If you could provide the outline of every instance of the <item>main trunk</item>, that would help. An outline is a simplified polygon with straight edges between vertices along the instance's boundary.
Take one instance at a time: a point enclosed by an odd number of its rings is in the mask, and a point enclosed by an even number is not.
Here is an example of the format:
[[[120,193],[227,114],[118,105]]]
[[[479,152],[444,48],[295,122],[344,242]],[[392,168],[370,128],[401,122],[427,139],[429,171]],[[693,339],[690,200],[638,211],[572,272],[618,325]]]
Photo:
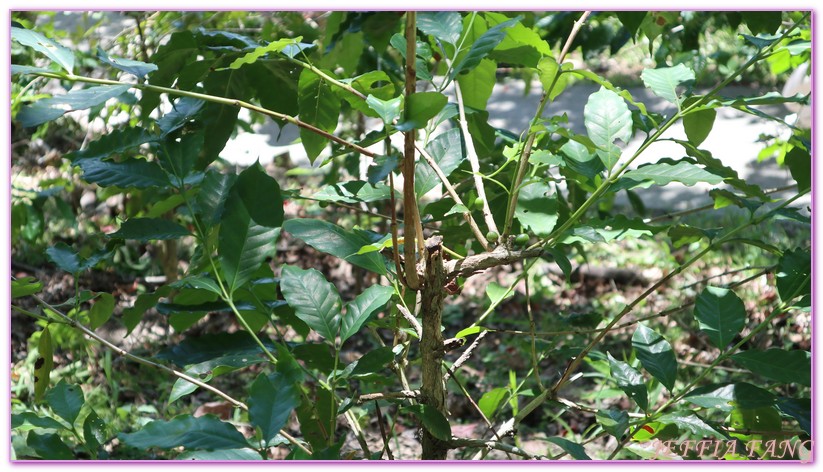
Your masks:
[[[436,236],[426,241],[426,254],[425,273],[421,290],[422,307],[422,336],[421,340],[422,374],[421,394],[423,403],[438,410],[445,416],[447,415],[445,398],[446,394],[441,365],[444,352],[444,345],[441,330],[441,322],[444,300],[445,273],[442,255],[442,237]],[[448,445],[430,434],[424,427],[422,441],[423,449],[422,460],[445,460],[448,450]]]

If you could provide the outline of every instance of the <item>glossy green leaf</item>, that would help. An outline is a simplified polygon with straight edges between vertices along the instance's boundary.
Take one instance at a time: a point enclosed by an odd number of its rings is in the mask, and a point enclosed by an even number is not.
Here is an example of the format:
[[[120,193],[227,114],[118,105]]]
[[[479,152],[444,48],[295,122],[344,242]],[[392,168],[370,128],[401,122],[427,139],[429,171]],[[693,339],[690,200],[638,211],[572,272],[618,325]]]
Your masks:
[[[638,359],[643,367],[647,371],[671,392],[674,388],[674,386],[677,376],[677,359],[672,347],[664,337],[655,331],[643,324],[639,324],[632,338],[632,344],[634,348]]]
[[[418,92],[409,96],[406,101],[405,107],[405,111],[402,122],[398,123],[395,128],[401,131],[408,131],[426,127],[429,121],[437,115],[445,106],[447,102],[446,96],[437,92]]]
[[[528,27],[519,22],[506,29],[506,36],[490,53],[488,57],[501,63],[522,65],[528,67],[536,67],[538,62],[543,57],[553,55],[549,42],[541,37],[538,27]],[[490,27],[511,20],[505,13],[491,12],[482,13]]]
[[[716,408],[725,411],[731,411],[735,406],[743,408],[756,408],[774,405],[778,399],[771,392],[744,382],[723,384],[712,384],[696,388],[685,395],[684,400],[704,408]]]
[[[641,409],[648,410],[648,395],[646,386],[642,375],[635,369],[627,363],[614,359],[609,353],[608,356],[611,375],[618,385]]]
[[[570,455],[573,459],[580,460],[591,460],[582,445],[561,437],[550,437],[545,440],[558,446]]]
[[[384,307],[394,294],[394,289],[388,286],[374,285],[367,289],[348,304],[346,313],[342,318],[340,333],[341,343],[344,342],[358,331],[367,320],[378,310]]]
[[[14,118],[24,127],[34,127],[56,119],[71,111],[87,109],[101,104],[112,98],[119,96],[130,89],[131,85],[104,85],[81,89],[73,90],[65,94],[40,100],[30,105],[23,107]]]
[[[674,104],[680,104],[679,95],[677,91],[678,87],[691,85],[695,79],[694,71],[682,64],[679,64],[673,67],[666,67],[655,69],[644,69],[641,74],[641,78],[647,88],[660,97]]]
[[[683,124],[688,141],[695,146],[699,146],[707,138],[713,127],[717,112],[713,109],[706,109],[684,115]]]
[[[537,66],[538,72],[538,76],[545,92],[550,90],[549,99],[553,100],[564,91],[568,83],[568,74],[562,73],[560,66],[553,57],[548,56],[541,58]]]
[[[621,154],[620,148],[614,144],[617,139],[621,140],[624,144],[629,142],[632,134],[632,121],[631,114],[624,100],[616,93],[601,87],[601,89],[590,96],[584,108],[584,123],[590,139],[599,148],[597,153],[607,170],[611,169],[619,159]]]
[[[185,186],[185,179],[189,174],[195,165],[204,143],[204,137],[203,133],[185,134],[179,141],[168,139],[165,142],[161,143],[159,157],[159,164],[171,177],[172,184],[182,190]]]
[[[32,449],[41,459],[48,460],[73,460],[78,459],[72,451],[60,438],[58,434],[54,433],[40,434],[30,431],[25,444]]]
[[[455,46],[460,38],[463,27],[462,19],[460,13],[453,11],[441,11],[437,12],[418,12],[416,26],[422,32]]]
[[[811,355],[808,351],[796,350],[787,350],[776,348],[772,348],[764,351],[752,349],[735,354],[731,357],[735,362],[752,372],[772,380],[787,384],[798,383],[802,385],[811,386]]]
[[[506,36],[506,29],[511,27],[519,22],[520,16],[494,26],[485,31],[477,40],[472,43],[468,53],[458,62],[454,66],[449,76],[449,80],[454,80],[459,74],[468,72],[477,66]]]
[[[414,415],[422,424],[425,429],[433,436],[438,439],[445,441],[451,440],[451,428],[449,423],[443,414],[430,405],[420,404],[402,407],[401,412],[408,412]]]
[[[341,314],[342,302],[334,285],[328,282],[319,271],[314,269],[304,270],[291,266],[284,266],[282,271],[280,288],[286,300],[295,311],[296,316],[327,340],[334,343],[341,325]]]
[[[812,171],[811,157],[809,152],[799,147],[794,147],[785,155],[784,162],[789,169],[798,186],[798,192],[811,191]]]
[[[169,449],[180,447],[191,449],[217,450],[222,449],[236,449],[248,447],[248,443],[241,433],[231,424],[222,421],[212,415],[207,415],[195,418],[189,415],[180,415],[169,421],[157,420],[148,423],[139,431],[132,433],[121,433],[117,436],[124,444],[143,450],[155,447],[163,449]]]
[[[46,256],[62,270],[70,273],[75,274],[83,270],[81,259],[79,255],[70,247],[62,242],[60,242],[46,250]]]
[[[503,299],[512,297],[516,291],[512,290],[508,290],[508,287],[505,287],[495,282],[490,282],[486,288],[486,294],[490,300],[492,305],[496,305],[500,303]]]
[[[249,390],[249,418],[252,424],[261,429],[262,437],[265,443],[272,441],[279,432],[286,424],[293,409],[299,405],[301,400],[297,385],[288,381],[285,377],[278,373],[267,376],[261,373],[252,384]]]
[[[131,218],[121,224],[119,230],[113,233],[108,233],[107,236],[111,238],[116,238],[142,241],[178,239],[191,234],[188,230],[179,224],[167,219],[157,218]]]
[[[624,410],[611,409],[607,410],[599,410],[595,416],[598,423],[602,426],[605,431],[619,440],[621,439],[628,429],[629,421],[628,413]]]
[[[370,94],[366,99],[366,103],[371,109],[375,111],[382,120],[384,124],[391,125],[401,116],[401,109],[403,101],[403,97],[399,96],[389,100],[384,101]]]
[[[74,52],[70,49],[48,38],[37,32],[23,28],[12,26],[11,31],[11,39],[25,46],[30,47],[39,52],[45,55],[51,60],[56,63],[62,68],[69,73],[73,73],[74,57]]]
[[[26,430],[31,428],[59,430],[66,429],[66,426],[52,417],[39,415],[31,411],[27,411],[20,413],[11,415],[11,429],[17,429]]]
[[[811,434],[813,418],[812,411],[812,401],[808,398],[794,398],[780,397],[777,402],[777,407],[781,412],[790,416],[797,420],[799,425],[807,434]]]
[[[115,307],[115,299],[110,293],[102,293],[97,298],[89,311],[89,315],[90,323],[89,327],[94,330],[106,323],[110,318]]]
[[[457,339],[464,338],[470,335],[479,333],[488,330],[484,327],[480,326],[472,326],[459,331],[455,336]]]
[[[728,423],[733,430],[746,432],[730,432],[731,437],[742,441],[746,444],[747,456],[767,458],[767,441],[780,441],[786,437],[780,433],[782,429],[782,420],[776,408],[771,406],[752,409],[736,408],[732,410]]]
[[[561,153],[565,156],[564,165],[575,172],[584,176],[591,180],[606,168],[603,163],[594,152],[590,152],[585,145],[579,142],[570,140],[560,148]]]
[[[459,129],[454,128],[440,134],[430,141],[426,147],[426,151],[430,154],[442,171],[447,177],[460,165],[464,158],[462,135]],[[441,182],[434,170],[425,162],[420,162],[415,167],[415,194],[420,198],[431,190],[438,186]]]
[[[254,222],[235,184],[232,189],[226,202],[219,233],[218,249],[223,277],[226,282],[227,290],[232,293],[251,279],[253,275],[265,261],[275,251],[275,244],[280,228],[270,228],[262,226]]]
[[[157,126],[162,131],[162,135],[165,136],[174,131],[182,127],[194,119],[198,114],[206,102],[205,101],[189,97],[181,97],[174,101],[172,111],[165,114],[157,121]]]
[[[329,133],[333,132],[337,126],[341,103],[339,99],[327,82],[323,80],[315,73],[309,70],[303,70],[300,75],[298,86],[298,101],[301,120]],[[328,139],[301,127],[300,134],[303,145],[311,162],[315,160],[328,143]]]
[[[245,65],[254,63],[262,57],[270,53],[280,53],[289,46],[297,45],[302,40],[302,36],[298,36],[294,38],[284,38],[271,42],[267,45],[258,47],[252,51],[234,60],[229,66],[230,69],[238,69]]]
[[[376,374],[380,372],[394,359],[395,355],[390,346],[383,346],[368,352],[352,363],[353,367],[349,377],[364,377]]]
[[[119,162],[103,160],[99,158],[75,160],[75,164],[83,170],[83,179],[89,183],[94,183],[104,187],[109,186],[114,186],[122,188],[137,188],[142,189],[158,187],[163,188],[170,184],[169,178],[158,164],[141,159],[129,159]]]
[[[97,52],[97,57],[103,62],[115,68],[140,78],[147,76],[150,73],[158,69],[157,65],[129,59],[110,57],[105,51],[98,47]]]
[[[515,216],[524,228],[526,228],[539,237],[545,237],[549,235],[553,229],[558,219],[557,201],[548,185],[543,182],[532,182],[522,187],[519,193],[515,211]]]
[[[493,418],[494,414],[506,398],[508,394],[509,389],[501,387],[497,387],[490,390],[482,395],[477,403],[486,418]]]
[[[357,203],[362,202],[369,203],[382,200],[388,200],[390,197],[391,189],[386,185],[381,183],[373,184],[357,180],[325,186],[311,196],[312,198],[319,201],[351,203]]]
[[[240,108],[232,102],[226,103],[207,102],[199,116],[203,124],[204,136],[204,146],[198,160],[197,169],[205,169],[208,165],[218,158],[228,141],[235,132],[237,125]],[[246,75],[233,70],[211,71],[202,82],[207,94],[223,97],[229,97],[233,100],[246,101],[251,98],[254,91],[249,85]]]
[[[475,68],[468,72],[457,77],[457,81],[460,86],[462,96],[465,106],[471,108],[479,110],[486,110],[487,103],[492,94],[496,81],[497,63],[489,59],[483,59]]]
[[[251,218],[257,225],[271,228],[280,227],[284,219],[283,200],[279,185],[275,179],[268,175],[261,165],[257,162],[245,170],[239,175],[234,187],[239,194]]]
[[[660,422],[666,424],[675,424],[681,431],[687,431],[696,437],[703,438],[711,438],[724,439],[726,436],[707,423],[693,412],[675,412],[664,415],[658,419]]]
[[[335,256],[353,264],[382,275],[387,273],[385,260],[381,254],[375,252],[358,255],[359,250],[364,246],[373,243],[361,234],[346,230],[334,224],[322,220],[294,218],[286,221],[283,226],[284,230],[318,250]]]
[[[143,144],[153,141],[156,137],[143,128],[120,128],[99,137],[98,139],[91,141],[85,149],[67,153],[64,157],[70,160],[75,161],[82,159],[95,159],[106,158],[114,154],[120,154],[126,151],[137,148]]]
[[[204,289],[219,295],[222,293],[218,284],[215,280],[207,276],[188,276],[168,285],[174,288],[187,287],[198,289]]]
[[[644,165],[634,170],[629,171],[624,174],[621,179],[633,180],[637,182],[650,181],[654,182],[654,184],[663,186],[673,182],[678,182],[687,186],[691,186],[703,182],[715,185],[722,182],[723,178],[707,171],[700,167],[690,163],[681,161],[673,165],[667,163],[663,163]]]
[[[786,251],[779,261],[778,270],[776,277],[776,284],[779,295],[783,301],[788,302],[799,296],[810,294],[811,255],[808,251],[801,249],[796,250]]]
[[[43,328],[38,341],[38,356],[35,361],[33,377],[34,389],[34,400],[37,404],[43,399],[50,382],[50,375],[54,365],[53,357],[54,353],[54,349],[48,325]]]
[[[701,329],[716,347],[723,349],[731,342],[744,326],[747,316],[743,301],[732,291],[724,288],[707,286],[696,300],[694,314],[700,325]]]
[[[194,201],[193,207],[194,211],[198,214],[203,222],[210,226],[220,221],[222,217],[226,201],[237,178],[236,174],[224,174],[211,169],[206,172],[200,187],[200,191]]]
[[[641,24],[648,13],[643,11],[619,11],[615,14],[629,33],[630,37],[634,39]]]
[[[190,460],[195,461],[259,461],[263,460],[259,452],[250,448],[242,448],[240,449],[223,449],[211,451],[207,451],[201,450],[184,452],[175,458],[175,460],[182,461]]]
[[[104,444],[108,438],[107,435],[107,423],[102,419],[93,411],[85,418],[83,425],[83,437],[88,447],[96,452],[100,446]]]
[[[17,279],[11,281],[11,298],[13,299],[23,297],[37,293],[41,291],[43,286],[42,282],[38,281],[34,277],[24,277]]]
[[[768,34],[774,34],[780,28],[782,21],[782,11],[751,11],[745,10],[740,12],[746,25],[754,35],[761,33]]]
[[[45,394],[45,400],[54,412],[70,424],[73,425],[78,416],[85,401],[80,385],[68,384],[62,380]]]

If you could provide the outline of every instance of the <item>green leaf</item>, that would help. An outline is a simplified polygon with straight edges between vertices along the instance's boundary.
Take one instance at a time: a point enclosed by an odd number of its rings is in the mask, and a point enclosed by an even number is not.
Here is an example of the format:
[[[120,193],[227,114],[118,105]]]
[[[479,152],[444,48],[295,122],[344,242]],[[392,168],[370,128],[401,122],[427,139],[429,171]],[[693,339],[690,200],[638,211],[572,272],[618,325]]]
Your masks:
[[[262,57],[270,53],[280,53],[289,46],[294,46],[300,43],[302,36],[298,36],[294,38],[284,38],[271,42],[267,45],[258,47],[252,51],[234,60],[229,66],[230,69],[238,69],[245,65],[254,63]]]
[[[426,148],[427,151],[438,165],[447,178],[460,165],[464,158],[462,135],[459,129],[454,128],[440,134],[429,142]],[[428,163],[421,162],[415,166],[415,193],[419,198],[438,186],[441,182],[437,175]]]
[[[365,377],[379,373],[384,368],[394,359],[395,355],[390,346],[384,346],[379,348],[369,351],[351,364],[352,368],[350,376],[355,378],[360,377]]]
[[[169,220],[160,218],[132,218],[122,223],[118,231],[106,235],[111,238],[117,238],[131,240],[137,240],[143,242],[154,240],[161,240],[178,239],[182,237],[190,235],[189,231],[179,224]]]
[[[124,444],[142,450],[146,450],[153,447],[168,449],[179,447],[210,450],[247,448],[248,443],[241,433],[231,424],[221,421],[213,415],[207,415],[195,418],[189,415],[180,415],[169,421],[157,420],[148,423],[139,431],[132,433],[121,433],[117,436]]]
[[[632,344],[634,348],[638,359],[646,370],[671,392],[673,390],[677,375],[677,360],[671,345],[663,336],[643,324],[639,324],[632,338]]]
[[[556,198],[553,198],[553,193],[548,185],[543,182],[532,182],[522,187],[519,193],[515,211],[515,216],[522,225],[539,237],[545,237],[549,235],[553,229],[558,219],[557,202]]]
[[[401,108],[403,101],[403,96],[399,96],[386,101],[380,99],[370,94],[366,99],[366,103],[370,108],[376,112],[386,125],[390,125],[394,124],[395,120],[399,118],[401,113]]]
[[[178,461],[190,460],[213,461],[260,461],[262,458],[259,452],[253,449],[247,448],[240,449],[224,449],[212,451],[185,451],[174,459]]]
[[[570,140],[560,148],[561,153],[565,156],[564,165],[573,171],[586,177],[591,180],[605,169],[603,162],[597,156],[594,152],[590,152],[584,144],[573,140]]]
[[[438,12],[418,12],[416,27],[424,33],[453,45],[456,45],[460,37],[463,27],[462,19],[460,13],[453,11],[442,11]]]
[[[489,59],[482,59],[476,68],[466,73],[460,75],[457,79],[465,106],[471,108],[479,110],[486,110],[488,100],[491,96],[496,80],[497,63]]]
[[[692,186],[698,183],[703,182],[715,185],[723,182],[723,178],[707,171],[700,167],[690,163],[681,161],[674,165],[666,163],[650,164],[641,166],[637,169],[626,172],[621,179],[626,179],[641,182],[650,180],[656,184],[662,186],[667,185],[672,182],[678,182],[688,186]]]
[[[120,162],[108,161],[98,158],[82,159],[75,161],[75,165],[80,167],[83,171],[83,177],[87,182],[97,184],[103,187],[112,186],[123,188],[137,188],[142,189],[168,186],[170,182],[166,174],[158,164],[141,159],[128,159]]]
[[[811,191],[812,172],[811,157],[809,152],[799,147],[794,147],[785,155],[784,162],[789,169],[798,186],[798,192]]]
[[[83,270],[80,257],[75,251],[63,242],[60,242],[46,250],[47,257],[53,262],[62,270],[70,273],[75,274]]]
[[[237,185],[235,183],[226,202],[219,233],[218,249],[223,276],[230,294],[249,281],[258,269],[275,250],[275,242],[279,233],[279,228],[268,228],[255,223],[244,204]]]
[[[89,311],[89,315],[90,323],[89,327],[93,330],[95,330],[107,322],[113,313],[115,306],[115,299],[110,293],[101,293]]]
[[[811,386],[811,355],[808,351],[794,350],[785,350],[777,348],[772,348],[765,351],[757,350],[747,350],[733,355],[732,359],[745,368],[752,372],[772,380],[787,384],[796,383],[807,386]]]
[[[301,400],[297,385],[287,381],[285,377],[278,373],[267,376],[261,373],[252,384],[249,390],[249,417],[251,424],[261,429],[263,441],[267,444],[275,438],[286,424],[293,409],[299,405]]]
[[[43,286],[42,282],[38,281],[33,277],[28,276],[11,281],[11,295],[12,299],[28,296],[40,292]]]
[[[607,354],[610,367],[611,376],[622,390],[644,411],[648,409],[648,395],[646,386],[642,375],[635,369],[627,363],[614,359],[611,354]]]
[[[448,421],[441,412],[429,405],[421,404],[402,407],[401,411],[412,413],[422,424],[425,429],[433,436],[438,439],[445,441],[451,440],[451,428]]]
[[[205,101],[189,97],[182,97],[173,102],[173,109],[157,120],[157,125],[162,132],[162,136],[165,136],[187,124],[195,118],[205,104]]]
[[[196,163],[199,155],[204,144],[204,134],[199,132],[194,134],[186,134],[178,141],[174,139],[167,139],[161,146],[161,151],[159,154],[159,163],[170,176],[173,176],[172,183],[181,190],[185,187],[185,177],[187,177]]]
[[[90,414],[86,416],[83,426],[83,438],[89,448],[96,452],[100,446],[106,442],[107,434],[106,422],[101,419],[93,410]]]
[[[240,174],[234,187],[238,192],[249,214],[254,222],[261,226],[274,228],[282,226],[284,216],[283,201],[279,185],[275,179],[268,175],[260,164],[256,162]]]
[[[48,460],[73,460],[77,459],[72,451],[60,438],[58,434],[54,433],[50,433],[41,435],[33,431],[30,431],[25,444],[32,449],[41,459]]]
[[[188,371],[198,374],[207,372],[225,370],[220,368],[240,368],[263,362],[266,358],[261,349],[247,333],[241,332],[223,333],[209,334],[196,337],[187,337],[181,342],[166,348],[156,355],[157,359],[167,360],[181,367],[186,367]],[[272,351],[276,347],[269,339],[262,339],[263,344]]]
[[[670,102],[680,106],[680,100],[678,97],[677,88],[681,86],[689,86],[694,82],[695,78],[694,72],[683,64],[679,64],[673,67],[667,67],[655,69],[644,69],[641,74],[641,78],[647,88],[660,97]]]
[[[692,435],[701,438],[705,438],[712,437],[720,439],[726,438],[726,436],[708,424],[701,418],[692,412],[675,412],[664,415],[658,419],[660,422],[666,424],[674,424],[682,431],[688,431]]]
[[[751,32],[756,35],[760,33],[769,34],[773,34],[780,28],[782,20],[782,11],[746,11],[740,11],[744,21]]]
[[[158,69],[157,65],[129,59],[110,57],[105,51],[98,47],[97,52],[98,59],[107,64],[120,70],[133,75],[141,79],[150,73]]]
[[[618,18],[628,32],[631,38],[634,39],[640,26],[647,15],[647,12],[639,11],[618,11],[616,14]]]
[[[65,94],[40,100],[30,105],[23,107],[14,118],[24,127],[33,127],[56,119],[71,111],[87,109],[101,104],[112,98],[119,96],[130,89],[131,85],[105,85],[73,90]]]
[[[373,185],[367,182],[357,180],[325,186],[312,195],[312,198],[319,201],[351,203],[357,203],[362,202],[369,203],[389,199],[391,190],[386,184],[378,183]]]
[[[295,315],[328,341],[334,343],[341,325],[341,314],[342,302],[334,285],[328,282],[319,271],[314,269],[304,270],[291,266],[283,266],[280,287],[286,300],[295,311]]]
[[[56,414],[65,420],[71,425],[73,425],[79,414],[84,402],[84,397],[81,388],[77,385],[66,384],[65,380],[61,380],[59,383],[49,390],[45,397],[47,403]]]
[[[459,331],[455,336],[457,339],[464,338],[470,335],[479,333],[488,330],[484,327],[480,326],[472,326]]]
[[[564,91],[568,83],[568,74],[561,73],[560,66],[553,57],[548,56],[541,58],[537,66],[538,72],[538,76],[545,92],[551,90],[548,98],[552,101]]]
[[[318,250],[335,256],[353,264],[382,275],[387,274],[385,258],[378,253],[374,252],[358,255],[360,248],[373,242],[361,234],[349,231],[331,223],[322,220],[294,218],[286,221],[283,226],[284,230]]]
[[[743,301],[732,291],[724,288],[707,286],[696,300],[694,315],[699,322],[701,331],[703,331],[716,347],[723,349],[731,342],[744,326],[747,316]]]
[[[91,141],[85,149],[67,153],[64,157],[72,161],[76,161],[82,159],[96,159],[105,158],[115,154],[120,154],[154,140],[155,136],[143,128],[121,128],[100,136],[97,140]]]
[[[11,27],[11,37],[13,41],[16,41],[25,46],[30,47],[46,56],[62,68],[69,73],[73,73],[74,55],[72,50],[61,45],[37,32],[14,26]]]
[[[498,24],[484,32],[477,40],[473,42],[469,51],[461,60],[455,64],[452,71],[449,76],[449,80],[453,80],[461,73],[465,73],[476,67],[506,36],[506,29],[511,27],[519,22],[520,17],[518,17]]]
[[[684,399],[700,407],[707,408],[716,408],[726,412],[730,411],[736,406],[743,408],[756,408],[774,405],[778,399],[771,392],[747,383],[712,384],[696,388],[683,397]]]
[[[712,129],[717,114],[714,109],[706,109],[691,113],[684,116],[683,120],[683,124],[688,141],[695,146],[699,146],[708,136]]]
[[[38,343],[38,356],[35,362],[33,379],[35,396],[34,399],[35,403],[39,403],[43,398],[45,393],[49,386],[50,380],[50,375],[54,365],[53,358],[53,345],[48,325],[42,329]]]
[[[610,409],[608,410],[599,410],[596,414],[596,419],[606,432],[619,440],[621,440],[628,428],[629,422],[628,414],[625,410]]]
[[[232,103],[223,103],[207,102],[199,115],[204,125],[204,144],[203,151],[199,157],[197,168],[204,169],[211,163],[218,158],[228,141],[234,133],[237,126],[237,117],[241,108]],[[244,101],[250,99],[254,91],[249,85],[246,74],[232,70],[211,71],[202,82],[207,94],[222,97],[229,97],[234,100]]]
[[[430,119],[436,116],[445,106],[447,102],[446,96],[437,92],[418,92],[409,96],[406,101],[403,121],[397,124],[395,128],[401,131],[408,131],[426,127]]]
[[[509,64],[518,64],[528,67],[536,67],[538,62],[543,57],[553,55],[549,42],[542,38],[536,27],[528,27],[519,22],[506,29],[506,37],[490,52],[489,57],[499,62]],[[510,20],[505,14],[494,12],[483,12],[488,25],[492,26]]]
[[[784,302],[788,302],[799,296],[810,294],[811,255],[808,251],[801,249],[785,251],[778,264],[778,271],[776,277],[776,284],[779,295]]]
[[[341,344],[357,332],[368,319],[378,310],[384,307],[394,294],[394,289],[388,286],[374,285],[367,289],[348,304],[346,313],[342,318],[342,322],[340,332]]]
[[[597,153],[607,170],[611,169],[620,158],[621,150],[613,143],[618,139],[627,144],[632,136],[632,121],[631,114],[624,100],[617,94],[601,86],[601,89],[590,96],[584,108],[584,123],[590,139],[599,148]]]
[[[592,460],[586,453],[582,445],[560,437],[550,437],[545,440],[558,446],[577,460]]]
[[[812,404],[811,399],[805,398],[794,398],[780,397],[777,402],[777,407],[781,412],[790,416],[797,420],[799,425],[807,434],[811,434],[812,426]]]
[[[40,429],[45,429],[62,430],[67,428],[64,424],[49,416],[39,416],[38,414],[31,411],[26,411],[21,414],[11,414],[11,429],[29,429],[29,427],[34,427]]]
[[[339,99],[329,85],[315,73],[306,69],[301,72],[298,83],[298,102],[300,112],[299,116],[301,120],[329,133],[333,132],[337,126],[341,103]],[[325,147],[328,141],[326,138],[301,127],[300,134],[303,145],[312,164]]]
[[[195,199],[193,206],[194,211],[198,214],[203,222],[210,226],[220,221],[223,215],[225,203],[237,178],[236,174],[223,174],[210,168],[206,173],[204,178],[200,186],[200,190]]]
[[[497,387],[483,394],[478,402],[478,406],[483,413],[488,418],[492,418],[497,410],[503,402],[507,396],[508,390],[507,388]]]
[[[782,430],[782,420],[779,413],[774,406],[750,409],[736,408],[730,413],[729,424],[732,429],[740,431],[746,431],[746,433],[732,432],[731,437],[744,442],[749,456],[755,457],[759,456],[767,458],[766,444],[770,441],[779,441],[784,439],[785,435],[779,434]]]
[[[207,276],[188,276],[168,285],[174,288],[190,287],[196,289],[204,289],[209,291],[218,295],[222,293],[219,286],[215,280]]]

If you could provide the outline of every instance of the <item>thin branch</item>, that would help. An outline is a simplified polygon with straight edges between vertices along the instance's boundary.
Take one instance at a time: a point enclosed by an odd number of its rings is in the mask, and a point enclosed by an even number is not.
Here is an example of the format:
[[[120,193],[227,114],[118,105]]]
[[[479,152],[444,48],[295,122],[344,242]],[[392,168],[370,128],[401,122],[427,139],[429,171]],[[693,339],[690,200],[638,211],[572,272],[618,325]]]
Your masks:
[[[668,219],[673,219],[678,217],[685,216],[707,210],[714,209],[714,203],[699,207],[665,214],[645,220],[646,224]],[[763,192],[767,196],[772,194],[790,190],[797,188],[796,184],[785,186]]]
[[[405,269],[407,286],[413,290],[417,290],[421,287],[416,266],[416,248],[421,255],[424,253],[423,242],[423,236],[414,185],[415,151],[415,129],[404,132],[404,155],[402,168],[403,182],[404,225],[404,243]],[[405,80],[405,96],[407,104],[416,90],[416,69],[415,65],[416,51],[416,12],[410,10],[406,15],[405,35],[406,43]],[[405,114],[409,113],[408,105]]]
[[[492,251],[484,253],[468,256],[459,260],[450,260],[445,263],[445,268],[447,276],[447,280],[452,279],[458,276],[467,277],[486,269],[503,265],[511,264],[525,259],[538,257],[543,254],[543,250],[539,248],[524,250],[511,250],[504,245],[500,245]]]
[[[396,306],[405,319],[406,319],[414,330],[418,337],[418,339],[422,337],[422,326],[413,314],[404,306],[398,303]]]
[[[430,166],[441,181],[449,194],[455,202],[455,203],[466,207],[462,200],[442,170],[433,158],[423,147],[416,143],[415,145],[417,150],[421,156]],[[462,213],[463,217],[468,223],[472,231],[484,250],[489,251],[490,249],[488,242],[472,216],[470,210]]]
[[[546,456],[530,453],[516,446],[509,445],[498,441],[485,440],[481,439],[461,438],[452,438],[449,444],[451,448],[470,447],[476,447],[488,450],[498,450],[523,457],[529,459],[536,460],[545,459]]]
[[[448,381],[455,373],[470,357],[475,349],[479,346],[480,342],[486,335],[489,331],[481,331],[472,343],[466,349],[456,361],[449,367],[444,375],[444,381]]]
[[[420,394],[420,390],[403,390],[399,392],[375,393],[360,395],[357,399],[357,403],[360,404],[365,403],[369,401],[384,400],[411,399],[413,400],[418,398]]]
[[[379,403],[375,400],[374,404],[380,431],[383,440],[384,446],[383,451],[387,453],[388,460],[395,460],[389,445],[389,438],[385,428],[384,422],[381,410]]]

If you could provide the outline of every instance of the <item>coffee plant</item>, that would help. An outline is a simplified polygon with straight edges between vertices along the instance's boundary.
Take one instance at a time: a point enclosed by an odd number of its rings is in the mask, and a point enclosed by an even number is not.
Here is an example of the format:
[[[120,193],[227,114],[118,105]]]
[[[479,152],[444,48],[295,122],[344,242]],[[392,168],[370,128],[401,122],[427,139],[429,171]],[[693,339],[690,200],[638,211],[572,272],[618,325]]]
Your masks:
[[[11,277],[12,309],[37,323],[12,401],[12,445],[17,459],[146,458],[230,460],[299,459],[394,459],[404,429],[422,442],[418,458],[599,459],[801,459],[811,448],[811,349],[784,334],[810,311],[811,244],[777,243],[767,234],[783,223],[807,229],[811,219],[794,202],[811,191],[811,130],[773,114],[769,105],[808,104],[810,95],[770,92],[744,97],[726,95],[729,84],[783,74],[811,61],[810,12],[389,12],[133,13],[137,29],[88,51],[53,38],[58,32],[20,12],[12,26],[12,122],[15,135],[50,136],[71,124],[65,113],[83,110],[104,128],[51,161],[65,176],[13,191],[12,208],[13,247],[44,251],[38,260],[67,274],[69,296],[57,301],[44,296],[44,281],[31,274]],[[653,257],[674,261],[617,306],[599,303],[587,313],[553,313],[542,300],[582,277],[578,265],[595,247],[662,240],[666,251]],[[785,198],[751,183],[702,146],[723,108],[777,121],[787,132],[770,140],[771,152],[796,181]],[[271,167],[230,165],[224,148],[233,135],[268,121],[297,128],[309,167],[278,156]],[[539,81],[543,91],[523,130],[491,127],[487,105],[500,75]],[[671,285],[686,271],[742,245],[770,262],[752,277],[724,285],[707,276],[692,290]],[[638,78],[650,92],[673,106],[660,114],[582,60],[616,54],[626,47],[641,51],[648,63]],[[650,217],[637,189],[671,184],[710,184],[711,206]],[[116,266],[138,278],[159,266],[162,283],[141,285],[132,302],[123,304],[122,291],[88,290],[79,281]],[[133,362],[153,371],[141,386],[172,379],[164,398],[148,398],[143,412],[123,409],[121,387]],[[114,220],[93,222],[65,199],[77,186],[123,202]],[[581,133],[551,107],[574,83],[598,86],[586,99]],[[523,446],[522,427],[557,423],[541,454]],[[100,365],[106,376],[77,376],[54,360],[73,343],[72,360]],[[125,349],[126,338],[160,315],[171,332]],[[732,225],[687,224],[682,217],[697,211],[722,214],[733,209],[743,217]],[[510,274],[503,284],[486,280],[480,308],[460,292],[489,272]],[[636,166],[651,145],[664,141],[677,145],[680,153]],[[703,363],[687,361],[675,336],[686,337],[701,348]],[[746,283],[767,277],[771,298],[746,298]],[[110,411],[88,399],[99,381],[107,383]],[[702,54],[715,30],[731,31],[714,55]],[[217,407],[195,413],[181,405],[196,394]],[[676,293],[664,310],[648,300],[664,291]],[[114,413],[131,421],[119,431],[108,420]],[[93,228],[85,238],[68,236],[81,225]],[[136,248],[149,248],[150,259],[134,260]],[[685,140],[668,133],[676,124],[685,128]],[[480,427],[463,428],[465,417],[479,418]],[[643,138],[638,150],[626,151],[632,137]],[[759,136],[734,135],[724,139],[755,141]],[[753,316],[756,304],[766,303],[765,315]]]

